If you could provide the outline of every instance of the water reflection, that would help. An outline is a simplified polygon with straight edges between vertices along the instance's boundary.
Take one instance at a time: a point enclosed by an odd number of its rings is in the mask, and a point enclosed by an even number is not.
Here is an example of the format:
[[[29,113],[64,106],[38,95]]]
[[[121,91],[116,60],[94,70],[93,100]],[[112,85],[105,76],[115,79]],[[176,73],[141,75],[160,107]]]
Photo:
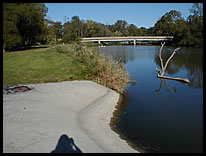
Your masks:
[[[122,62],[126,63],[126,68],[132,77],[136,80],[137,84],[129,86],[127,92],[127,101],[116,110],[116,128],[122,138],[127,140],[149,152],[202,152],[203,124],[203,113],[202,109],[203,105],[203,53],[202,49],[194,48],[181,48],[175,55],[167,67],[165,75],[173,77],[184,77],[190,80],[189,84],[182,83],[174,80],[168,80],[157,78],[155,68],[156,66],[160,68],[159,54],[160,46],[112,46],[108,47],[98,48],[107,56],[117,60],[121,58]],[[166,61],[176,47],[164,47],[162,53],[162,58]]]
[[[166,74],[171,75],[182,77],[186,77],[191,81],[188,85],[189,87],[194,88],[202,88],[203,86],[203,49],[201,48],[180,48],[175,55],[168,65],[166,70]],[[154,58],[155,63],[158,68],[162,68],[160,66],[159,54],[160,46],[110,46],[106,47],[98,47],[98,51],[99,50],[104,53],[105,56],[110,57],[114,60],[118,61],[119,59],[121,63],[133,63],[134,61],[141,60],[145,60],[149,58]],[[176,47],[169,47],[165,46],[162,51],[162,54],[163,62],[166,61]]]
[[[174,75],[180,73],[184,73],[179,70],[184,69],[186,69],[186,76],[190,81],[190,83],[188,85],[189,87],[194,88],[202,88],[203,86],[203,50],[200,48],[195,48],[197,49],[191,48],[182,48],[177,52],[171,61],[168,65],[167,70],[166,68],[166,73],[170,75]],[[164,48],[162,52],[163,63],[165,61],[166,61],[171,54],[172,52],[172,48]],[[159,57],[159,50],[157,50],[156,53],[155,57],[155,61],[156,65],[160,68],[161,67]]]
[[[121,57],[121,63],[123,63],[127,64],[129,62],[131,63],[137,60],[144,60],[148,58],[150,58],[154,56],[154,48],[157,49],[160,47],[155,47],[139,46],[138,49],[139,53],[137,53],[137,47],[135,46],[110,46],[106,47],[98,47],[97,49],[102,52],[103,52],[105,56],[110,57],[114,60],[118,61]],[[144,52],[147,51],[146,53]]]
[[[168,80],[162,79],[161,80],[161,81],[159,89],[155,90],[158,94],[158,95],[160,98],[161,100],[162,96],[161,97],[160,92],[162,88],[163,83],[163,81],[167,89],[170,93],[174,95],[175,94],[177,93],[176,87],[173,88],[175,89],[172,89],[168,86],[167,81]]]

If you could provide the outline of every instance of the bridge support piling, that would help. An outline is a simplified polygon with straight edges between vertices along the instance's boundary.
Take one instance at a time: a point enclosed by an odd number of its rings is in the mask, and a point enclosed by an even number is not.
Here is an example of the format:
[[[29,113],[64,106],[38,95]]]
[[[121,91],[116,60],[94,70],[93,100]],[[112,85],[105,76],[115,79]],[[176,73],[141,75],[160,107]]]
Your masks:
[[[134,40],[134,47],[136,44],[136,40]]]
[[[99,44],[101,44],[101,41],[98,41]]]

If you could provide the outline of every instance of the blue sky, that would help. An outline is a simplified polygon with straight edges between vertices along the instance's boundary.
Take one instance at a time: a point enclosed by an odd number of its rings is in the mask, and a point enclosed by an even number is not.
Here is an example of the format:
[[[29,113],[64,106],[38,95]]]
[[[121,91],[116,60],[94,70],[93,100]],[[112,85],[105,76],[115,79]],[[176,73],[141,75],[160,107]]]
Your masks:
[[[171,10],[175,10],[181,12],[183,18],[186,19],[190,14],[189,8],[190,9],[191,9],[193,5],[192,3],[46,3],[44,4],[48,7],[48,11],[47,15],[51,20],[56,21],[60,21],[64,24],[64,17],[67,16],[70,21],[73,16],[79,16],[80,20],[91,20],[104,24],[113,24],[118,20],[125,20],[129,24],[133,24],[137,26],[138,28],[141,27],[147,27],[145,28],[153,27],[157,20],[163,16],[163,15]]]

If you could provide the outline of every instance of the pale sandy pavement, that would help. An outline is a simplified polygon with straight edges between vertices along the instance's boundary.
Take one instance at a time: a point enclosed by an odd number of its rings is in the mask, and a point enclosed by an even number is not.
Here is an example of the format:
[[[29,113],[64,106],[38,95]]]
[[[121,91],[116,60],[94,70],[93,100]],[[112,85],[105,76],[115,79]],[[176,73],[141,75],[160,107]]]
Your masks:
[[[53,151],[60,152],[76,152],[76,149],[69,139],[62,139],[62,136],[68,136],[69,138],[73,138],[74,144],[84,153],[133,153],[138,152],[130,147],[125,141],[119,138],[119,135],[112,131],[109,125],[110,121],[119,97],[119,94],[114,91],[90,81],[65,81],[67,82],[38,84],[31,84],[27,86],[34,88],[32,90],[14,94],[3,94],[3,152],[8,153],[12,152],[19,153],[49,153]]]

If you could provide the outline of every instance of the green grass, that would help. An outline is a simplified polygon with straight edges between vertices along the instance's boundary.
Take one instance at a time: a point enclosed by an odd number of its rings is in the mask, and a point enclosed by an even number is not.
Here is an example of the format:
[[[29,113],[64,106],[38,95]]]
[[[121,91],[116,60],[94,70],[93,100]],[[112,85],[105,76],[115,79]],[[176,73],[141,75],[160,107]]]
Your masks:
[[[74,44],[71,45],[57,46],[57,48],[53,48],[44,50],[39,51],[35,49],[24,52],[7,52],[3,54],[3,86],[9,86],[21,84],[32,84],[36,83],[57,82],[75,80],[91,80],[105,86],[113,89],[121,93],[127,84],[128,80],[128,73],[122,71],[124,70],[123,66],[118,66],[111,60],[105,57],[99,53],[93,50]]]
[[[3,56],[3,83],[8,85],[19,84],[37,83],[52,82],[62,81],[76,79],[81,79],[80,69],[77,63],[74,62],[72,58],[63,54],[59,53],[56,52],[56,49],[47,49],[49,50],[42,51],[36,52],[38,51],[32,52],[32,51],[24,53],[15,53],[9,52],[11,53],[5,53]]]

